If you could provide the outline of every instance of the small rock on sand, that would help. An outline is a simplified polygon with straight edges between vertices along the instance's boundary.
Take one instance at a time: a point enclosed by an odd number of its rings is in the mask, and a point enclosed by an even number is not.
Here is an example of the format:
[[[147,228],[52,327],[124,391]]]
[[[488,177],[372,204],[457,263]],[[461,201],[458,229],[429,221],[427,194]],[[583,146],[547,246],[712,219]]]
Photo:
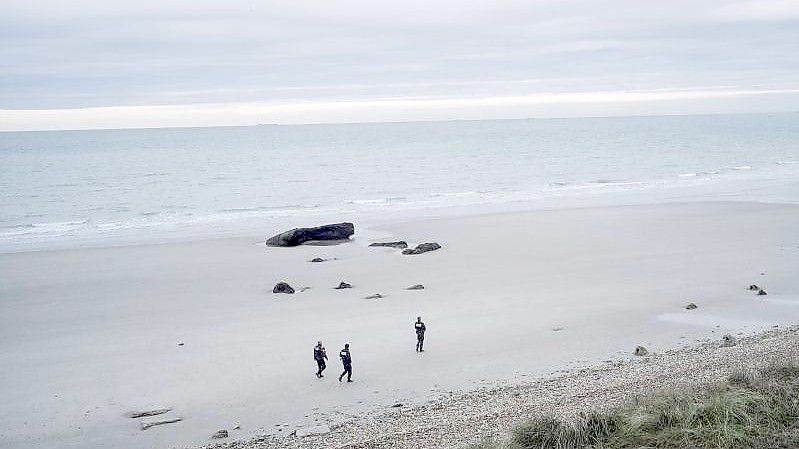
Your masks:
[[[722,347],[731,347],[736,345],[737,341],[735,337],[730,334],[725,334],[722,338]]]
[[[407,288],[407,290],[421,290],[425,288],[424,285],[420,284],[416,284]]]
[[[352,285],[348,283],[342,281],[338,286],[333,289],[345,289],[352,288]]]
[[[404,249],[408,247],[408,246],[407,242],[403,241],[397,241],[395,242],[378,242],[372,243],[368,246],[371,247],[388,247],[393,248]]]
[[[763,296],[767,295],[767,293],[764,289],[760,288],[758,292],[758,296]]]
[[[309,262],[316,263],[324,262],[327,260],[322,258],[317,257],[315,258],[310,260]]]
[[[143,411],[139,411],[129,412],[125,414],[126,417],[131,418],[138,418],[145,417],[154,416],[166,413],[172,410],[169,408],[165,408],[161,409],[156,409]]]
[[[221,429],[223,430],[218,430],[218,431],[211,435],[211,439],[218,439],[227,438],[229,435],[227,430]]]
[[[419,245],[413,249],[407,249],[403,250],[402,254],[407,255],[415,255],[420,254],[431,251],[437,250],[441,248],[440,244],[433,242],[427,242]]]
[[[693,310],[698,308],[698,306],[694,303],[690,303],[685,306],[686,311],[687,310]]]
[[[634,355],[639,356],[645,356],[649,354],[649,352],[645,347],[638,345],[640,346],[636,346],[634,353]]]
[[[756,284],[753,284],[749,286],[749,290],[752,291],[756,291],[760,289]]]
[[[273,289],[273,293],[277,294],[278,293],[282,293],[291,294],[295,293],[295,291],[288,283],[284,282],[280,282],[275,285]]]
[[[157,421],[141,422],[141,430],[146,430],[152,427],[161,425],[174,423],[179,422],[183,420],[183,418],[172,418],[174,419],[169,419]]]
[[[386,297],[378,293],[377,294],[371,295],[364,298],[365,299],[380,299]]]
[[[396,404],[392,405],[392,408],[400,408],[404,406],[404,404],[400,403],[394,403]]]

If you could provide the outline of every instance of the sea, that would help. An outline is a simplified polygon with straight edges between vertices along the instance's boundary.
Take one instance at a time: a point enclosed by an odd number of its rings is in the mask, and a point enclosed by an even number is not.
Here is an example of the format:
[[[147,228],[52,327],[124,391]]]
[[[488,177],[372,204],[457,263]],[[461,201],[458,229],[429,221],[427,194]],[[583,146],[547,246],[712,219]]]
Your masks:
[[[369,224],[450,214],[666,201],[737,200],[799,203],[799,113],[644,117],[544,119],[303,125],[28,132],[0,132],[0,252],[12,252],[135,244],[245,235],[267,237],[286,228],[346,220]]]

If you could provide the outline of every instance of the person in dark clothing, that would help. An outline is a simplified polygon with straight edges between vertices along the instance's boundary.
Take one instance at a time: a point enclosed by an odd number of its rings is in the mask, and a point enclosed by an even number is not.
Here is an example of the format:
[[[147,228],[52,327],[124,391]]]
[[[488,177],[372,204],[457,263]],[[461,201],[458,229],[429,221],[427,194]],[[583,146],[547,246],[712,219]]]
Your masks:
[[[316,374],[317,377],[320,378],[324,377],[322,373],[326,369],[326,365],[325,361],[327,358],[326,351],[320,340],[317,344],[314,348],[314,358],[318,366],[318,370]]]
[[[344,369],[342,373],[339,377],[339,381],[341,382],[344,375],[347,374],[347,382],[352,382],[351,378],[352,374],[351,355],[350,356],[349,344],[345,344],[344,349],[341,350],[339,355],[341,359]]]
[[[426,330],[426,326],[422,321],[421,317],[417,317],[417,321],[414,325],[417,337],[416,350],[418,352],[423,352],[424,336]]]

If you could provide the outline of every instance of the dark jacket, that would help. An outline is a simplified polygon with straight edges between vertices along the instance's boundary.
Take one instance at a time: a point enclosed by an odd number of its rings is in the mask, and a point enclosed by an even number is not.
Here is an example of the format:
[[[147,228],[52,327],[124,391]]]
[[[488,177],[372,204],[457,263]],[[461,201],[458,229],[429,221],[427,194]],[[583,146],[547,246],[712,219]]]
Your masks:
[[[416,322],[414,326],[415,326],[415,330],[417,335],[422,335],[426,332],[426,327],[424,323],[422,322]]]
[[[317,361],[321,361],[328,358],[327,357],[326,352],[324,347],[319,346],[315,346],[314,349],[314,359]]]
[[[351,358],[350,351],[347,349],[342,349],[339,355],[342,361],[342,363],[346,366],[351,364]]]

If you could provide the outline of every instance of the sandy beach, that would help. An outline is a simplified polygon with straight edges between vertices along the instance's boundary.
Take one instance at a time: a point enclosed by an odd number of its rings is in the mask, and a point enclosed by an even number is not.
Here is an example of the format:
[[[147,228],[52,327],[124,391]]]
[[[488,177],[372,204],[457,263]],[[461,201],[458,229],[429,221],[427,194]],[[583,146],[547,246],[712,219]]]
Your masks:
[[[626,361],[607,362],[596,366],[549,378],[545,378],[508,387],[486,388],[452,396],[413,408],[394,408],[389,411],[350,421],[328,434],[284,438],[264,437],[246,441],[209,445],[208,449],[334,448],[458,448],[488,440],[499,441],[506,439],[514,426],[540,415],[547,415],[568,418],[583,413],[605,410],[631,403],[637,399],[664,393],[692,391],[724,380],[732,373],[750,372],[770,364],[778,364],[799,357],[799,328],[795,326],[739,339],[735,346],[727,347],[714,342]]]
[[[635,361],[630,367],[646,366],[631,353],[638,344],[655,354],[716,342],[727,332],[740,338],[796,324],[799,319],[799,205],[742,202],[699,202],[486,214],[402,222],[358,231],[352,243],[334,246],[266,247],[263,239],[283,229],[264,229],[263,235],[192,242],[0,254],[0,380],[5,396],[0,412],[0,447],[7,448],[155,448],[203,446],[216,430],[227,429],[231,440],[259,439],[267,447],[283,443],[305,448],[303,440],[286,435],[309,427],[361,423],[388,411],[399,414],[425,404],[482,389],[508,388],[602,364]],[[399,250],[367,247],[370,242],[391,240],[441,243],[442,250],[414,256],[402,256]],[[170,407],[160,418],[184,418],[179,422],[141,430],[141,423],[155,419],[127,419],[126,412]],[[354,384],[336,382],[341,367],[335,355],[346,341],[352,345]],[[316,379],[312,348],[321,338],[331,357],[325,379]],[[360,439],[372,427],[349,424],[328,435],[331,447],[358,433]],[[413,320],[420,314],[428,326],[425,354],[414,352]],[[293,295],[274,295],[271,287],[284,280],[299,291]],[[766,343],[750,353],[754,362],[771,353]],[[737,363],[746,365],[748,345],[740,344]],[[767,297],[746,289],[752,283],[767,289]],[[311,447],[322,447],[323,437],[310,437]],[[342,280],[352,284],[353,289],[333,290]],[[476,429],[464,438],[478,438],[484,430]],[[413,284],[424,284],[424,290],[405,290]],[[511,421],[503,421],[497,432],[507,429]],[[315,257],[331,259],[320,263],[308,262]],[[378,292],[384,299],[363,299]]]

